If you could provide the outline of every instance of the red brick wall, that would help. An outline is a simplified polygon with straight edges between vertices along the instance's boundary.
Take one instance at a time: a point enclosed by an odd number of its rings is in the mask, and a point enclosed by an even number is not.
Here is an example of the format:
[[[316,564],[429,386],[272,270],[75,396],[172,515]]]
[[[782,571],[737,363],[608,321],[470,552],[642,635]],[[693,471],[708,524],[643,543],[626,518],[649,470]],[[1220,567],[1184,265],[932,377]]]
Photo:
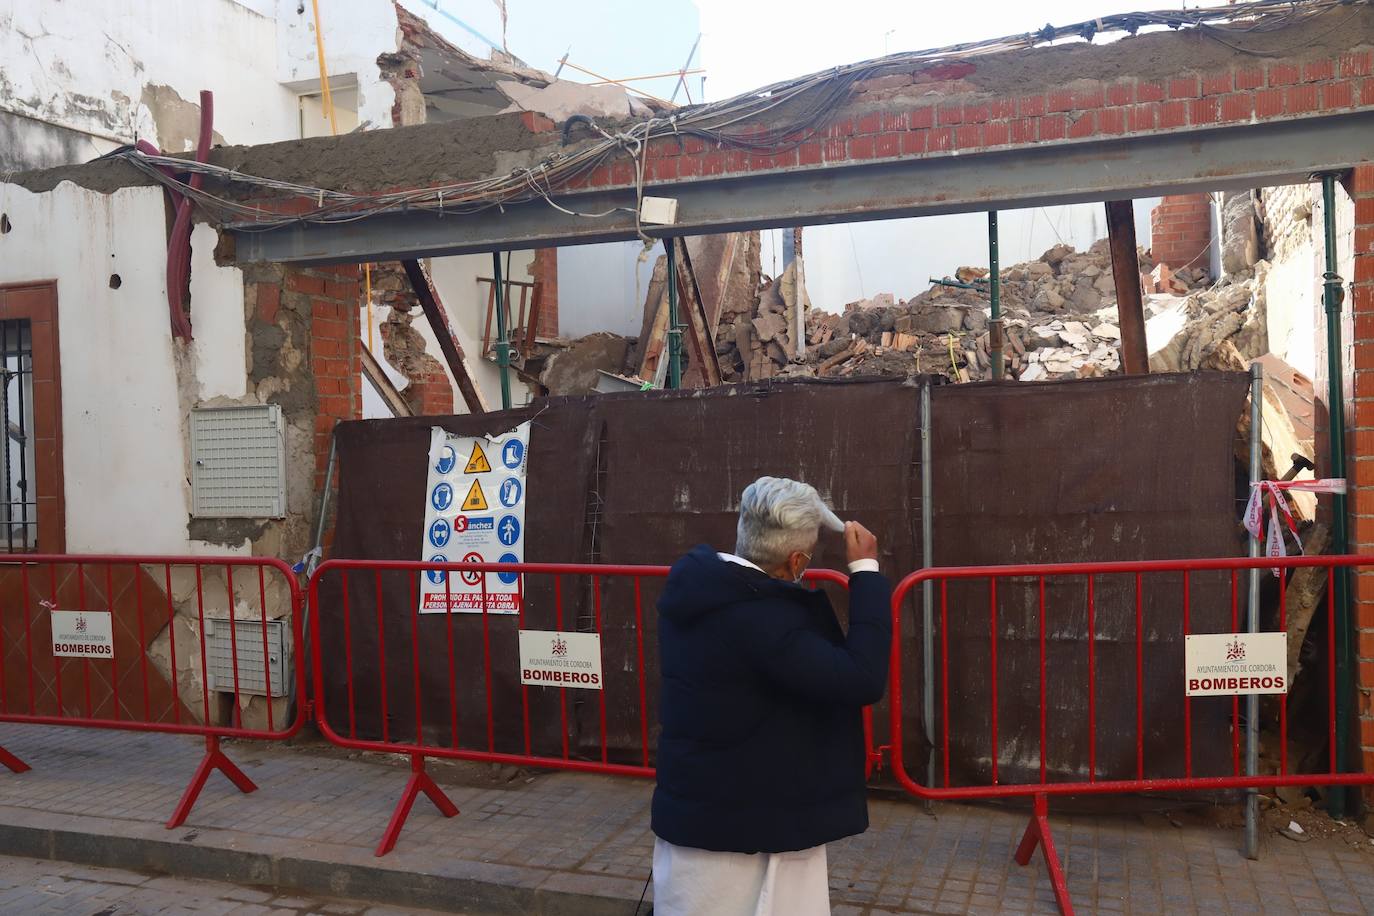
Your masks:
[[[416,414],[425,416],[448,415],[455,413],[455,401],[453,384],[445,370],[436,363],[436,370],[418,379],[413,379],[403,392]]]
[[[1346,185],[1355,209],[1353,275],[1346,279],[1349,284],[1347,311],[1353,320],[1353,403],[1347,405],[1347,418],[1350,428],[1347,475],[1351,483],[1351,553],[1374,554],[1374,165],[1362,165],[1353,172]],[[1357,575],[1354,585],[1358,698],[1358,733],[1365,772],[1374,772],[1374,570]]]
[[[315,433],[316,488],[322,487],[328,458],[332,430],[337,421],[360,418],[362,410],[359,306],[363,297],[361,268],[358,264],[315,268],[287,268],[284,282],[287,289],[308,296],[310,303],[310,371],[314,379],[317,401]]]
[[[1237,58],[1234,66],[1214,72],[1188,73],[1157,80],[1124,79],[1110,83],[1082,80],[1069,87],[1020,95],[992,95],[968,78],[979,69],[975,61],[948,62],[862,81],[839,117],[812,133],[786,133],[783,138],[801,142],[799,147],[772,154],[717,148],[698,137],[662,138],[649,144],[646,183],[893,158],[913,158],[1077,139],[1145,134],[1166,130],[1279,120],[1321,113],[1374,107],[1374,54],[1367,50],[1305,61]],[[577,178],[569,187],[632,186],[636,171],[626,154]],[[778,136],[768,125],[755,125],[751,135],[761,140]]]
[[[1154,265],[1165,264],[1176,270],[1186,267],[1208,267],[1211,238],[1211,198],[1206,192],[1196,194],[1166,196],[1151,213],[1151,249]]]

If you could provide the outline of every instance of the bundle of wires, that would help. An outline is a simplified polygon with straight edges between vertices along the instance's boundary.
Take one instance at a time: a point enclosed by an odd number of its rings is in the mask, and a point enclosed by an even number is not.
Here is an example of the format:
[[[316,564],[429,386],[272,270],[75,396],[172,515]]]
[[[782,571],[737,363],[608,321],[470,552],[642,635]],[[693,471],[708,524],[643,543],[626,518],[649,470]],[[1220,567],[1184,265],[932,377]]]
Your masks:
[[[594,219],[621,212],[639,213],[649,144],[653,140],[699,138],[716,148],[771,155],[785,153],[814,138],[849,97],[855,84],[872,76],[1073,39],[1090,41],[1098,34],[1117,32],[1132,34],[1146,28],[1195,29],[1241,53],[1263,54],[1240,46],[1240,36],[1288,27],[1339,6],[1369,5],[1373,0],[1255,0],[1249,3],[1210,8],[1117,14],[1061,27],[1046,26],[1038,32],[892,55],[778,83],[716,103],[681,109],[611,130],[581,117],[599,139],[573,150],[562,149],[530,168],[519,168],[503,176],[373,194],[349,193],[256,176],[184,158],[152,155],[131,147],[111,154],[198,203],[210,217],[241,231],[268,231],[293,224],[350,222],[401,210],[421,210],[444,214],[468,214],[538,200],[567,214]],[[570,210],[553,199],[554,193],[623,155],[634,163],[636,206],[591,213]],[[188,177],[195,172],[228,185],[246,186],[316,203],[312,208],[289,215],[192,187]],[[762,130],[754,126],[771,112],[781,112],[787,120]]]

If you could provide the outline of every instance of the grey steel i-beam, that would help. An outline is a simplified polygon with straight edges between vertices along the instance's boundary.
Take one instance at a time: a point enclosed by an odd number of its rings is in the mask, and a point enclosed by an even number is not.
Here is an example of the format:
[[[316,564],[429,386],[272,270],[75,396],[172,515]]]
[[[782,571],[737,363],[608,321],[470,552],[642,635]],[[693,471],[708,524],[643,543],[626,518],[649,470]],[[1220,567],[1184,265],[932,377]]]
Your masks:
[[[1369,140],[1374,134],[1374,109],[1358,112],[1115,138],[1044,143],[1034,146],[843,165],[784,169],[750,175],[648,185],[647,192],[678,199],[678,220],[670,227],[643,227],[650,236],[706,234],[747,229],[835,223],[1016,208],[1305,182],[1312,173],[1345,169],[1374,159]],[[637,239],[634,190],[626,188],[555,196],[558,205],[579,213],[617,210],[600,220],[560,212],[541,200],[461,215],[412,208],[345,222],[323,223],[296,222],[270,230],[237,223],[237,260],[316,264],[390,260]]]

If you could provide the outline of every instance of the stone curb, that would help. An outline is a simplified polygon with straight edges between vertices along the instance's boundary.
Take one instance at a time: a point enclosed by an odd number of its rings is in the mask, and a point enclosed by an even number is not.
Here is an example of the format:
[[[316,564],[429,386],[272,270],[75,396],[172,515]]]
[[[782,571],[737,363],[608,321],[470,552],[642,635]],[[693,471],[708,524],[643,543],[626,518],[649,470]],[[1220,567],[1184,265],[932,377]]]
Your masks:
[[[184,827],[172,831],[141,822],[43,812],[0,805],[0,854],[264,887],[280,891],[471,914],[531,914],[535,916],[621,916],[632,913],[643,885],[636,881],[606,876],[548,873],[523,867],[455,860],[417,869],[397,856],[395,864],[354,847],[243,834],[221,830]]]

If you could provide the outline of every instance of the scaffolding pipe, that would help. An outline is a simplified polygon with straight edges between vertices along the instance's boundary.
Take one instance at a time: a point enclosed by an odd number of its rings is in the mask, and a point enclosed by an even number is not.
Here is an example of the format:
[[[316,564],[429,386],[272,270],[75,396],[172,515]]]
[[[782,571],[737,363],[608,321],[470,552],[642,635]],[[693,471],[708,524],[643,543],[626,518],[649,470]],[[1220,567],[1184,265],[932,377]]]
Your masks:
[[[512,407],[509,372],[510,364],[510,347],[508,334],[504,282],[499,252],[493,252],[493,282],[495,293],[495,306],[497,318],[497,335],[496,348],[500,379],[502,410],[508,410]]]
[[[1261,364],[1256,361],[1250,366],[1250,417],[1249,478],[1253,485],[1262,478],[1263,372]],[[1253,776],[1258,772],[1259,732],[1259,697],[1253,694],[1246,697],[1245,752],[1246,775]],[[1245,812],[1245,856],[1250,859],[1259,859],[1259,826],[1258,791],[1252,787],[1246,791]],[[1246,633],[1259,632],[1260,594],[1261,570],[1255,567],[1249,573],[1247,600]],[[1261,543],[1258,536],[1249,537],[1248,556],[1255,559],[1261,556]]]
[[[923,656],[923,724],[928,747],[927,786],[935,786],[936,749],[935,736],[934,605],[933,580],[927,580],[922,584]],[[928,569],[934,567],[933,550],[933,485],[931,423],[931,381],[927,376],[921,390],[921,526],[922,566]],[[927,811],[931,808],[931,802],[926,800]]]
[[[1327,354],[1329,437],[1329,477],[1342,479],[1346,477],[1346,436],[1344,412],[1344,377],[1342,353],[1342,281],[1337,271],[1335,216],[1335,174],[1322,174],[1325,257],[1325,270],[1323,277],[1327,340]],[[1334,568],[1336,675],[1336,746],[1331,749],[1334,773],[1346,773],[1346,750],[1349,734],[1351,683],[1348,577],[1345,567]],[[1348,554],[1347,499],[1343,492],[1333,496],[1332,554]],[[1346,810],[1346,793],[1343,787],[1329,787],[1328,792],[1328,813],[1335,818],[1343,817]]]
[[[994,381],[1001,381],[1004,376],[1004,356],[1003,331],[1000,301],[1000,275],[998,241],[998,211],[988,211],[989,277],[990,301],[991,302],[990,345],[991,376]]]
[[[667,335],[668,345],[668,389],[681,389],[681,338],[682,330],[679,324],[677,259],[676,250],[677,240],[673,238],[664,239],[667,258],[668,290],[668,303],[669,307]]]

